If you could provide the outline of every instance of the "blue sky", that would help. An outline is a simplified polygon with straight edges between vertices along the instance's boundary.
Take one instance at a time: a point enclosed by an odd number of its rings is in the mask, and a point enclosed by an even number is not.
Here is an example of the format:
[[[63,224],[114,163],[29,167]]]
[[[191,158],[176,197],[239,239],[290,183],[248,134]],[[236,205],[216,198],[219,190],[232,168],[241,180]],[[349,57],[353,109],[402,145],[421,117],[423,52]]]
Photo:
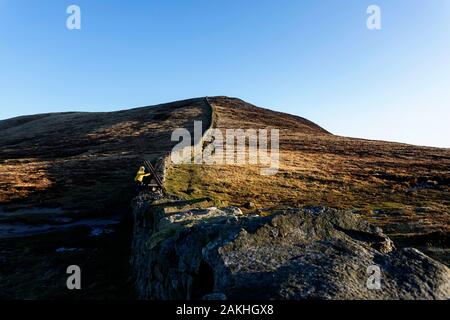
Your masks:
[[[336,134],[363,138],[396,141],[422,145],[450,147],[450,0],[370,0],[304,0],[178,0],[142,1],[82,0],[62,1],[0,0],[0,119],[27,114],[62,111],[108,111],[148,105],[199,96],[227,95],[241,98],[257,105],[306,117]],[[371,31],[366,28],[366,8],[373,3],[380,6],[382,14],[382,31]],[[82,14],[82,30],[66,29],[66,8],[73,3],[80,6]]]

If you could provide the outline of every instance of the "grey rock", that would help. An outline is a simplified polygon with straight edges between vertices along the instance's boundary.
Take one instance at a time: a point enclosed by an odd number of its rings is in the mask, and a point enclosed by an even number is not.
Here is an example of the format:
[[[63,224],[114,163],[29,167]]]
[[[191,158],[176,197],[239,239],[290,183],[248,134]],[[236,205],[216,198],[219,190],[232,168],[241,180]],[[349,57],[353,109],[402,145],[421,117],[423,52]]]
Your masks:
[[[223,208],[223,211],[228,214],[239,216],[242,216],[243,214],[243,213],[240,208],[234,206],[230,206],[230,207]]]
[[[287,209],[268,217],[242,216],[237,210],[228,208],[180,212],[167,217],[164,208],[136,202],[134,206],[135,225],[132,254],[132,263],[136,280],[136,286],[139,297],[143,299],[203,299],[211,297],[211,293],[221,293],[228,299],[450,299],[450,270],[444,265],[432,259],[415,249],[405,249],[397,250],[391,240],[378,228],[372,226],[352,213],[325,208]],[[380,289],[370,289],[367,285],[373,265],[381,270]]]

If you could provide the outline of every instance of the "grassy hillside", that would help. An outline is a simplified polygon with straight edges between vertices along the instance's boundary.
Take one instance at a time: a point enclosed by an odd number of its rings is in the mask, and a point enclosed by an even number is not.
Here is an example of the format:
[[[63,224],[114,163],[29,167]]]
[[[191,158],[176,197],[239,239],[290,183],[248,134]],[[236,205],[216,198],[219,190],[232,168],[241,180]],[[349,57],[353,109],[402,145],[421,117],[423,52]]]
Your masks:
[[[192,99],[172,103],[117,112],[95,113],[60,113],[29,116],[0,121],[0,206],[5,209],[11,209],[31,207],[56,207],[73,211],[109,213],[106,211],[129,209],[129,203],[133,195],[133,179],[136,170],[144,158],[151,159],[160,157],[168,153],[175,143],[170,141],[171,133],[175,128],[182,127],[192,130],[194,120],[209,120],[210,113],[203,99]]]
[[[63,227],[66,222],[57,219],[79,220],[117,213],[127,216],[130,210],[130,200],[134,196],[133,177],[142,160],[161,157],[169,153],[176,142],[169,141],[174,128],[186,128],[192,131],[195,120],[203,120],[204,126],[212,122],[214,127],[222,129],[241,128],[276,128],[280,130],[280,169],[274,177],[260,175],[261,165],[172,165],[168,171],[166,185],[168,192],[188,199],[211,198],[205,205],[237,205],[246,213],[256,212],[268,216],[279,208],[318,205],[349,209],[382,226],[398,246],[413,246],[450,265],[450,150],[335,136],[307,119],[256,107],[238,99],[217,97],[209,99],[215,110],[212,120],[209,106],[203,98],[187,100],[157,106],[105,113],[63,113],[28,116],[0,121],[0,226],[5,234],[8,228],[54,224]],[[0,252],[0,298],[73,298],[77,299],[107,297],[115,299],[129,298],[132,285],[129,278],[128,263],[130,243],[130,225],[120,226],[121,231],[94,236],[89,224],[70,229],[56,228],[54,232],[1,239]],[[87,273],[89,286],[80,294],[68,293],[65,287],[65,269],[69,263],[80,264]],[[62,248],[76,248],[76,251],[58,252]]]
[[[249,212],[261,209],[274,209],[285,206],[303,206],[320,205],[354,210],[381,226],[392,235],[397,235],[403,239],[410,236],[417,237],[424,234],[439,233],[438,242],[447,242],[450,229],[450,150],[379,141],[373,141],[335,136],[305,119],[258,108],[238,99],[219,97],[210,99],[215,111],[215,126],[222,129],[231,128],[280,128],[280,170],[275,176],[260,176],[260,166],[250,165],[178,165],[171,168],[168,177],[168,188],[172,193],[189,198],[208,196],[217,202],[241,206]]]

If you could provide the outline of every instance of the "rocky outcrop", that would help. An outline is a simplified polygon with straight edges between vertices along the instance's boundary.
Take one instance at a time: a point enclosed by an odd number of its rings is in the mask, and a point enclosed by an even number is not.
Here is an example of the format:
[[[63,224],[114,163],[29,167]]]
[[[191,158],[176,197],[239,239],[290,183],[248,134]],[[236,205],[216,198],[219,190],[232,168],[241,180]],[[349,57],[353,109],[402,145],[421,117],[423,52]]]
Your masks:
[[[245,215],[236,207],[220,208],[177,210],[178,201],[159,199],[154,200],[139,196],[133,203],[135,223],[132,260],[138,294],[141,299],[446,299],[450,298],[450,269],[413,248],[397,250],[390,239],[380,229],[370,225],[352,213],[323,208],[290,209],[273,213],[268,217]],[[377,271],[380,271],[380,288],[376,284]]]

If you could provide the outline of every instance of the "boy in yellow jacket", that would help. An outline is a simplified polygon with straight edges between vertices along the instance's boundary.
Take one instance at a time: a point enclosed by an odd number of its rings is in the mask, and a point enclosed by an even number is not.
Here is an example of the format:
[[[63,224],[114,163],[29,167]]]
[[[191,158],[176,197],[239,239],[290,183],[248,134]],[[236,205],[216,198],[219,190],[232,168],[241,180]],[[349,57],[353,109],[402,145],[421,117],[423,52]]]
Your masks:
[[[150,173],[145,173],[145,167],[143,166],[141,166],[138,171],[134,179],[138,186],[142,187],[144,185],[143,181],[144,177],[151,175]]]

